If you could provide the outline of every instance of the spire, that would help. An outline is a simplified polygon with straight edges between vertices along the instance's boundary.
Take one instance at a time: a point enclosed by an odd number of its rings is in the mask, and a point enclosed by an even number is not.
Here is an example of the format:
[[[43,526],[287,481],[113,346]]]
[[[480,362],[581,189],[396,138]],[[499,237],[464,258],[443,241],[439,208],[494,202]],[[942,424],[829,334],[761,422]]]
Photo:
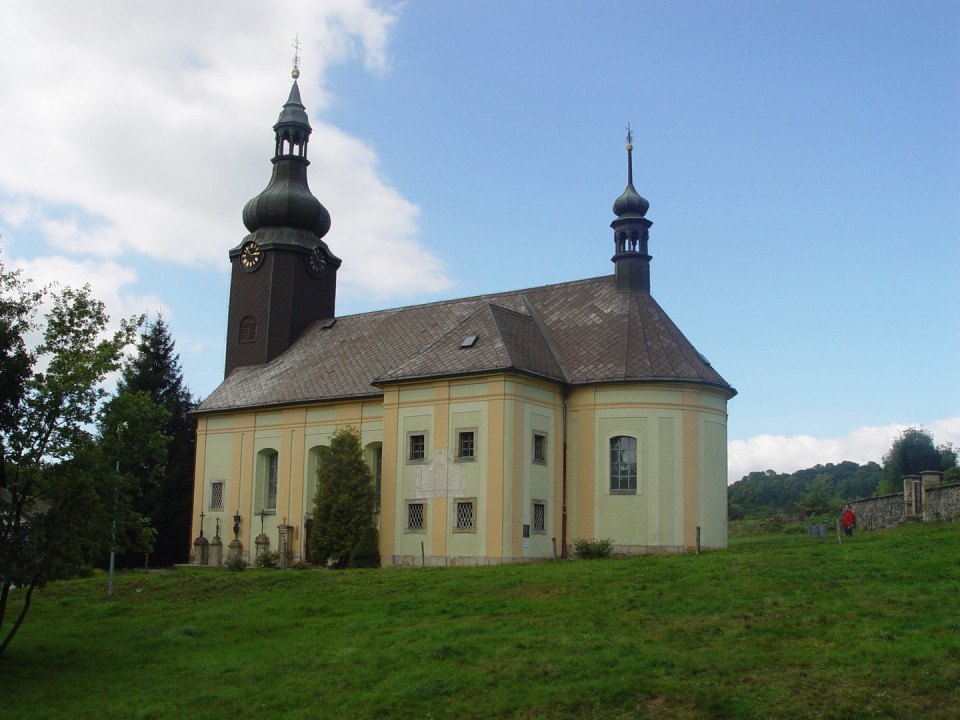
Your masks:
[[[633,165],[632,161],[633,141],[632,132],[628,123],[626,140],[627,160],[627,187],[613,204],[613,211],[617,217],[610,225],[614,229],[615,253],[612,259],[614,263],[617,288],[619,292],[650,292],[649,266],[650,256],[647,252],[649,229],[652,223],[644,217],[649,208],[649,202],[637,192],[633,185]]]
[[[627,132],[626,142],[628,173],[627,186],[623,193],[615,202],[613,206],[614,213],[619,217],[629,216],[642,218],[650,207],[648,201],[639,195],[633,185],[633,166],[632,162],[633,140],[632,132],[629,123],[626,128]]]
[[[263,238],[259,242],[272,240],[303,245],[311,249],[329,231],[331,220],[328,211],[310,191],[307,181],[307,144],[312,130],[298,88],[299,68],[299,55],[294,55],[293,82],[289,95],[273,128],[275,135],[275,151],[272,177],[267,187],[247,203],[243,211],[243,222],[251,233],[277,228],[302,230],[313,236],[294,239],[295,233],[281,233],[282,237]]]

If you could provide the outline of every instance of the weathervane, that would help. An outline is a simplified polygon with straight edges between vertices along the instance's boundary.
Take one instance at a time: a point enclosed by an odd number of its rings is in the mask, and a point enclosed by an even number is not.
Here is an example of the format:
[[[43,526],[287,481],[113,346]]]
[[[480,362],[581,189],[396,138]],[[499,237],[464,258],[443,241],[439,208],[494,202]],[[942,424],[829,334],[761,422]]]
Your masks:
[[[626,136],[627,149],[632,150],[633,135],[632,134],[630,123],[628,122],[626,126],[627,135]]]
[[[295,53],[292,59],[293,64],[292,77],[296,80],[300,74],[299,68],[300,60],[299,52],[301,47],[301,43],[299,40],[299,35],[297,34],[292,44],[295,50]]]

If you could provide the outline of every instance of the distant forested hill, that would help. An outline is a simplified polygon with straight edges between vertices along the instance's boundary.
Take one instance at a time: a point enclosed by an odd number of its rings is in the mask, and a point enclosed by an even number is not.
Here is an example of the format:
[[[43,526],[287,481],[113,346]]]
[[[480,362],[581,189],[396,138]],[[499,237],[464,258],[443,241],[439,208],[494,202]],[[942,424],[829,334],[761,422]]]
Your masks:
[[[883,477],[883,468],[874,461],[861,465],[851,461],[845,461],[838,464],[818,465],[789,474],[775,472],[771,470],[752,472],[728,487],[728,503],[731,519],[758,517],[796,509],[799,503],[817,491],[827,490],[830,498],[840,501],[873,496]]]

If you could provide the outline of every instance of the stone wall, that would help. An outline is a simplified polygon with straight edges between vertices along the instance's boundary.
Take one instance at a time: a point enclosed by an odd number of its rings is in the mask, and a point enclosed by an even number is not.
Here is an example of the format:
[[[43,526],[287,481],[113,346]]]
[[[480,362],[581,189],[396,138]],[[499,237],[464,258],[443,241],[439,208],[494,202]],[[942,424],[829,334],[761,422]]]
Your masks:
[[[923,520],[926,522],[939,521],[956,522],[960,521],[960,483],[925,488],[924,495]]]
[[[881,529],[888,523],[891,518],[898,518],[902,516],[904,511],[904,496],[903,492],[849,501],[856,517],[856,528],[861,529]]]

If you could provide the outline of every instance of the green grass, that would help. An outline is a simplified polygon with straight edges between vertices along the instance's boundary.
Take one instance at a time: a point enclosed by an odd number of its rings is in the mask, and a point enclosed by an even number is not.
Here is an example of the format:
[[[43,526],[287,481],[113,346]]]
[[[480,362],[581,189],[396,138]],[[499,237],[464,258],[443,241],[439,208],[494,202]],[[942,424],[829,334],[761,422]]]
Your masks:
[[[57,583],[38,594],[26,623],[0,663],[0,718],[244,719],[249,718],[805,718],[956,718],[960,701],[960,526],[913,526],[883,533],[860,533],[848,542],[779,535],[735,540],[727,551],[691,555],[503,567],[353,571],[177,571],[162,575],[122,574],[112,599],[106,598],[104,577]]]

